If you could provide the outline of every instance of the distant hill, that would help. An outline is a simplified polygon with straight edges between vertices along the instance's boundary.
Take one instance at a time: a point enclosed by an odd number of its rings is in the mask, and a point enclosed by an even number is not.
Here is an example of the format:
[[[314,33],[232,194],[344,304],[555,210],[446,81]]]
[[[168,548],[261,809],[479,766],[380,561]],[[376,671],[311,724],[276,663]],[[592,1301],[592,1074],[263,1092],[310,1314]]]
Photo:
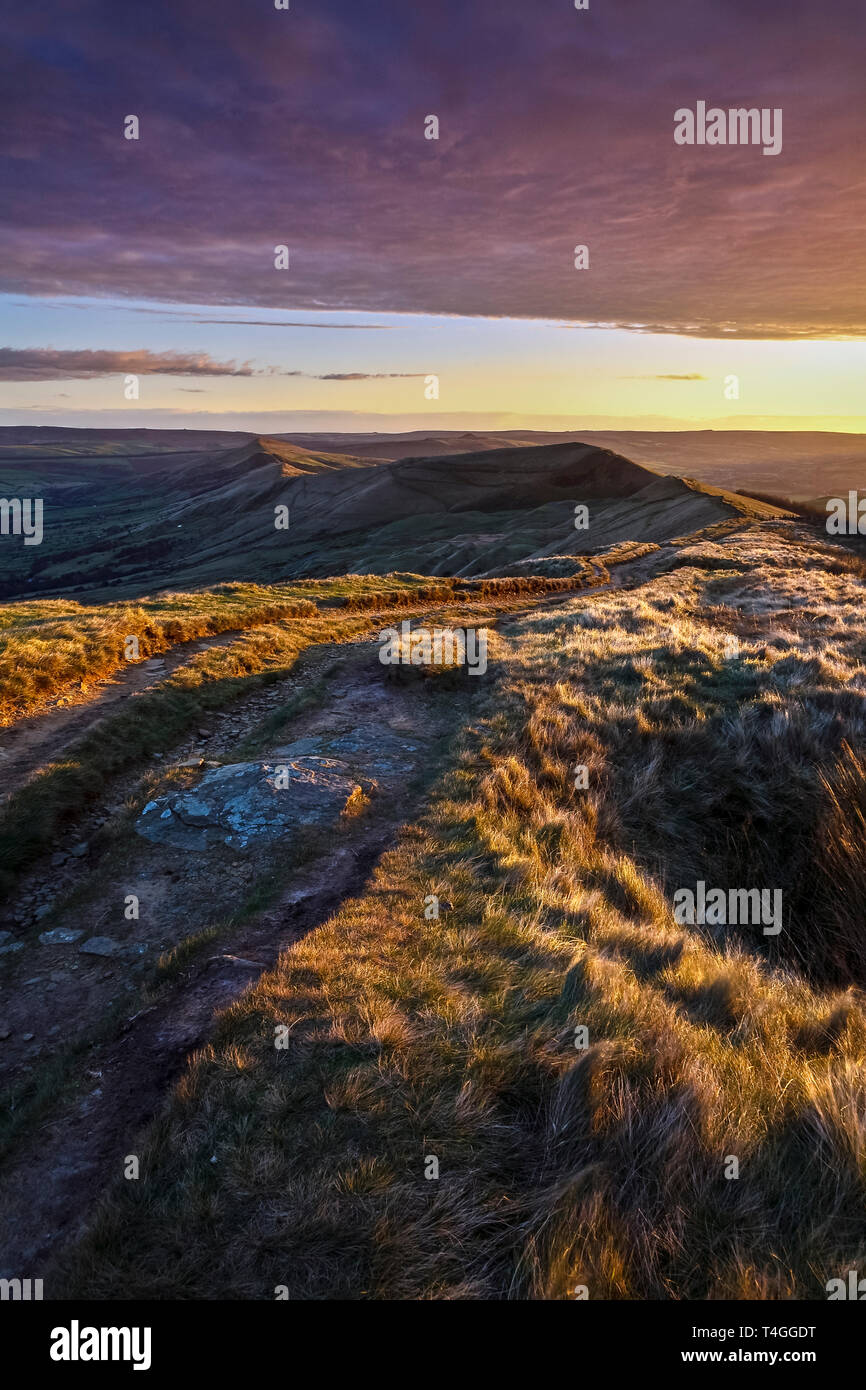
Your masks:
[[[121,456],[132,457],[157,453],[185,453],[229,446],[234,443],[241,444],[255,438],[255,434],[215,430],[93,429],[71,429],[49,426],[0,426],[0,459],[26,456],[31,458],[41,455],[46,457]]]
[[[0,551],[2,595],[69,592],[119,596],[233,580],[266,580],[345,573],[504,574],[514,565],[582,554],[626,540],[661,541],[737,515],[777,515],[772,507],[687,479],[664,477],[612,450],[581,442],[516,445],[385,461],[266,436],[185,439],[186,450],[168,449],[183,432],[160,432],[159,440],[141,439],[141,432],[84,432],[88,438],[56,439],[50,447],[36,430],[38,442],[16,441],[14,457],[0,458],[0,495],[44,497],[46,537],[37,548],[7,536]],[[575,505],[589,507],[589,526],[575,527]],[[275,526],[276,507],[289,507],[289,530]]]
[[[349,453],[369,459],[390,459],[516,448],[553,443],[582,442],[615,451],[658,472],[695,477],[706,483],[729,489],[747,487],[802,500],[841,494],[852,488],[866,488],[866,435],[825,432],[743,431],[728,430],[544,432],[521,430],[490,433],[445,431],[375,434],[285,435],[298,444]]]

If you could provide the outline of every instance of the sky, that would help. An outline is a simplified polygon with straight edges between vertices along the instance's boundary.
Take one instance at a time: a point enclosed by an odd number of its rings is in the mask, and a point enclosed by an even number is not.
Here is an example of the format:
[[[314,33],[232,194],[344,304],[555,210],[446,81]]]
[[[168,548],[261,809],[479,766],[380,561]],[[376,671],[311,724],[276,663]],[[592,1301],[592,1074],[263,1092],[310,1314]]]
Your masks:
[[[0,80],[0,423],[334,430],[437,428],[782,428],[866,430],[866,9],[861,0],[588,0],[438,0],[434,6],[395,0],[291,0],[287,10],[267,0],[52,0],[5,14]],[[681,112],[756,108],[773,121],[775,154],[756,143],[678,143]]]

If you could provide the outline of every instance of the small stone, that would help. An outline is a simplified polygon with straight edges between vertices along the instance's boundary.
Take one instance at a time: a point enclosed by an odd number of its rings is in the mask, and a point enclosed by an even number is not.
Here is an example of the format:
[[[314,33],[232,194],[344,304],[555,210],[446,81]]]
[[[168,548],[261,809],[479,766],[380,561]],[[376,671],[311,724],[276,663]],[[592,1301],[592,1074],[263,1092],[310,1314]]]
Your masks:
[[[74,930],[67,928],[57,928],[52,930],[41,933],[38,938],[41,943],[45,945],[71,944],[81,938],[85,933],[81,930]]]
[[[27,1042],[32,1041],[35,1036],[33,1033],[26,1033],[21,1035],[21,1040]]]
[[[119,949],[118,943],[110,937],[96,936],[89,939],[80,947],[80,951],[84,953],[106,957],[115,955]]]
[[[4,931],[0,931],[0,945],[3,945],[13,937],[11,932],[7,930],[2,930]]]
[[[24,949],[24,943],[20,942],[13,942],[0,947],[0,955],[10,954]]]
[[[11,1030],[8,1026],[4,1025],[0,1025],[0,1040],[4,1040],[8,1039],[11,1035]]]
[[[50,863],[52,867],[59,867],[67,862],[67,857],[66,853],[60,852],[51,856]]]
[[[37,920],[44,918],[52,912],[54,905],[52,901],[36,909],[35,916]]]
[[[69,852],[72,857],[79,858],[84,856],[88,852],[89,846],[85,841],[73,847]]]

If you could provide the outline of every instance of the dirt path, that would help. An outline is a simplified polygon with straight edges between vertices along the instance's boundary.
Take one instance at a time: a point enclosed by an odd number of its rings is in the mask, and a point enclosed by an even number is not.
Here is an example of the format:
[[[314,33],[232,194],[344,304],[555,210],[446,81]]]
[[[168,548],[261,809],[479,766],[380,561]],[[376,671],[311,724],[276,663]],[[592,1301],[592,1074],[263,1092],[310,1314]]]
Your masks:
[[[156,1113],[192,1051],[208,1039],[216,1016],[274,963],[282,950],[327,919],[347,897],[360,893],[380,855],[420,810],[428,784],[441,766],[448,741],[471,716],[478,685],[441,691],[435,678],[393,682],[378,660],[378,633],[384,623],[430,615],[430,606],[392,616],[370,613],[370,629],[343,644],[308,647],[285,679],[240,698],[182,745],[166,750],[158,766],[169,779],[192,761],[224,766],[251,757],[325,756],[345,762],[351,774],[373,789],[363,812],[329,831],[296,862],[276,863],[278,883],[264,907],[255,906],[257,894],[276,869],[265,853],[197,852],[144,840],[133,828],[138,812],[121,811],[111,790],[104,805],[89,808],[84,830],[119,815],[114,847],[70,860],[54,871],[43,861],[21,882],[22,897],[38,894],[31,906],[52,897],[49,914],[23,931],[21,947],[3,961],[4,996],[0,1005],[0,1082],[11,1087],[37,1088],[60,1051],[73,1059],[0,1165],[0,1277],[38,1277],[54,1253],[80,1230],[98,1193],[119,1173],[143,1126]],[[232,633],[175,648],[160,669],[137,667],[106,687],[88,706],[34,719],[14,762],[21,776],[94,726],[126,695],[158,683],[193,653],[239,639]],[[154,972],[158,956],[216,926],[219,934],[189,954],[167,980]],[[517,618],[544,605],[554,607],[595,591],[582,589],[501,604],[502,616]],[[155,775],[150,768],[125,787],[126,803],[140,808],[148,795],[135,788]],[[131,892],[141,903],[140,919],[125,923],[121,906]],[[104,957],[82,952],[91,937],[109,940],[112,948]],[[299,707],[281,728],[279,712],[293,702]],[[469,616],[462,604],[450,620],[461,627]]]
[[[196,654],[205,650],[229,645],[242,635],[237,631],[230,631],[215,637],[208,637],[177,645],[163,655],[136,663],[113,676],[93,683],[89,688],[97,693],[82,697],[81,701],[28,717],[0,730],[0,804],[46,763],[56,760],[69,745],[81,738],[125,700],[159,684]]]
[[[309,649],[290,678],[268,693],[267,707],[260,691],[237,704],[210,737],[207,754],[233,762],[239,748],[279,701],[313,690],[320,696],[273,734],[270,756],[291,757],[310,748],[343,760],[373,788],[366,809],[323,834],[286,873],[264,909],[243,913],[244,902],[275,866],[262,854],[194,853],[128,834],[101,863],[81,865],[85,881],[49,920],[50,926],[80,933],[111,931],[119,950],[106,958],[81,954],[82,941],[43,943],[32,935],[20,953],[4,961],[5,994],[0,1013],[0,1065],[8,1083],[37,1082],[59,1050],[83,1047],[63,1081],[11,1150],[0,1170],[0,1277],[39,1276],[53,1252],[79,1231],[98,1193],[121,1172],[125,1155],[136,1152],[136,1136],[158,1109],[191,1052],[208,1038],[216,1015],[274,963],[282,950],[328,918],[345,898],[361,891],[380,855],[419,810],[427,786],[441,764],[446,742],[471,715],[475,683],[441,694],[435,680],[392,682],[378,660],[378,643],[368,637],[347,644]],[[217,921],[220,934],[191,956],[168,982],[154,988],[153,967],[157,953]],[[129,890],[141,896],[142,913],[124,938],[119,907]],[[102,1042],[85,1045],[95,1024],[114,1017]],[[187,752],[186,746],[171,751],[172,761]]]
[[[159,685],[198,653],[228,646],[244,637],[243,630],[232,630],[214,637],[206,637],[177,645],[162,655],[142,661],[88,686],[88,693],[69,704],[26,717],[0,730],[0,805],[44,765],[60,758],[66,749],[90,732],[125,700]],[[524,600],[525,608],[516,606],[520,600],[503,603],[502,612],[531,611],[544,603],[566,602],[579,593],[593,593],[594,589],[575,589]],[[399,610],[392,618],[412,618],[430,609],[431,604]],[[377,615],[374,609],[370,614],[371,633],[377,624]],[[454,604],[455,618],[459,618],[460,605]],[[70,692],[64,692],[63,699],[70,699]]]

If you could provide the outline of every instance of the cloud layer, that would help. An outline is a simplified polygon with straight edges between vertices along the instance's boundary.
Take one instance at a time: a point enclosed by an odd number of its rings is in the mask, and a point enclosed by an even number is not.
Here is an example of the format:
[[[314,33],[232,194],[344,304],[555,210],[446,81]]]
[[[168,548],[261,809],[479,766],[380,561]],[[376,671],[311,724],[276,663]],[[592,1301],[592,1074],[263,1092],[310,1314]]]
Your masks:
[[[565,0],[443,0],[432,6],[382,0],[371,11],[349,0],[283,11],[226,0],[150,0],[148,6],[50,1],[10,12],[0,71],[0,125],[6,132],[0,170],[6,201],[0,244],[0,289],[44,295],[103,295],[274,309],[399,311],[547,317],[707,336],[797,337],[866,334],[864,138],[866,134],[866,9],[860,0],[694,0],[620,0],[577,11]],[[712,105],[783,109],[783,152],[770,160],[756,147],[676,146],[673,113],[700,100]],[[139,117],[140,140],[123,139],[124,117]],[[274,247],[290,247],[290,269],[274,269]],[[589,270],[573,269],[577,244],[589,247]],[[439,117],[439,141],[423,138],[427,115]]]
[[[413,378],[423,373],[357,371],[319,374],[298,370],[283,370],[273,366],[255,367],[249,363],[221,362],[213,359],[208,353],[156,352],[146,349],[126,350],[59,350],[52,348],[25,348],[0,347],[0,381],[19,382],[102,378],[117,374],[157,375],[207,377],[245,377],[275,375],[329,381],[352,381]]]
[[[155,352],[144,349],[126,351],[110,350],[58,350],[51,348],[35,348],[19,349],[0,346],[0,381],[45,381],[100,378],[116,374],[191,376],[247,377],[263,373],[248,364],[215,361],[208,353]]]

